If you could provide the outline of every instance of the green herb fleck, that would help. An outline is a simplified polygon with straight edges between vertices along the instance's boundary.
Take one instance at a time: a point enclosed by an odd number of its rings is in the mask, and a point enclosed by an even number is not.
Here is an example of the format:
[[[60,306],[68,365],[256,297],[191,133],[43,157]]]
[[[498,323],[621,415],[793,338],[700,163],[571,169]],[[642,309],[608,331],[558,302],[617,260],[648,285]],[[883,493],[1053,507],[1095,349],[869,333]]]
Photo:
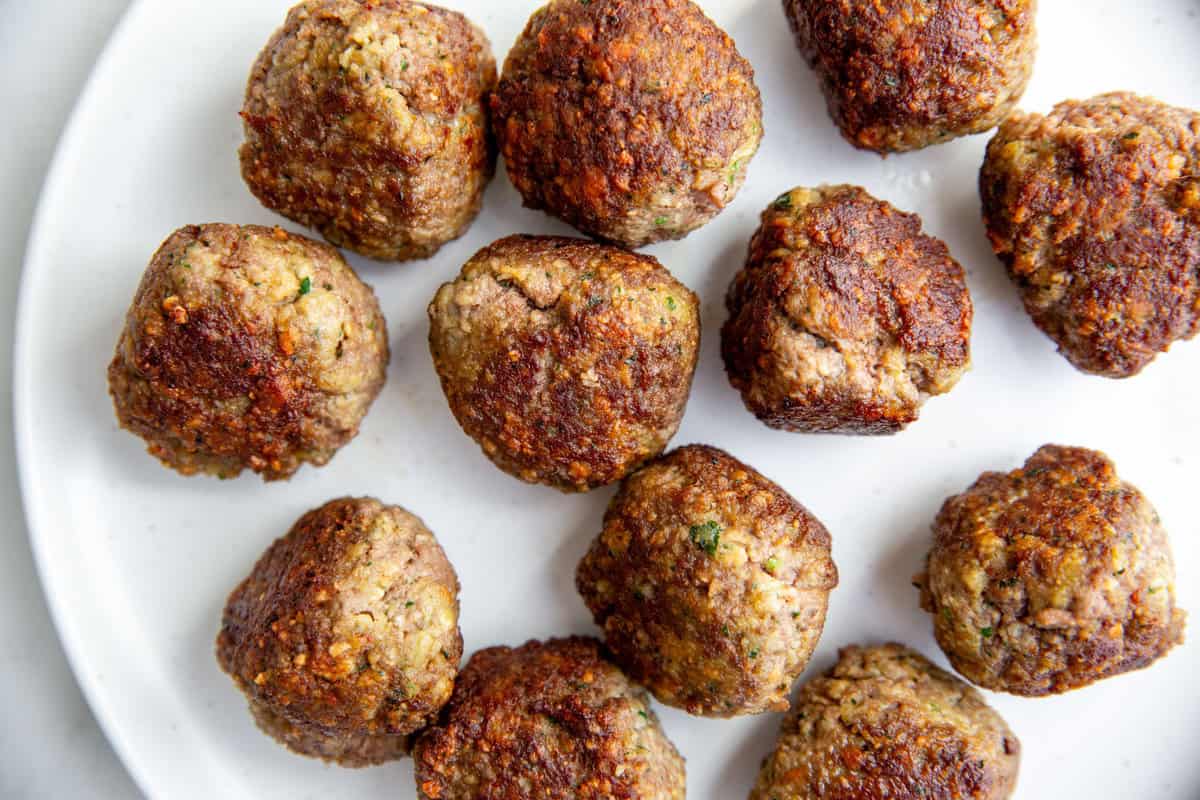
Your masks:
[[[773,574],[775,573],[779,566],[779,562],[777,558],[772,555],[765,563],[764,567],[767,572]]]
[[[701,525],[692,525],[689,531],[689,539],[709,555],[715,555],[719,545],[720,535],[722,528],[714,521],[710,520]]]
[[[406,71],[409,67],[409,62],[406,60],[401,62],[401,71]]]
[[[311,291],[311,277],[304,277],[300,283],[299,292],[300,295],[303,296],[307,294]]]
[[[890,87],[894,88],[900,86],[900,81],[896,76],[892,75],[887,75],[884,79],[885,84]]]
[[[985,639],[990,638],[994,635],[994,627],[988,626],[981,629],[980,632]]]
[[[785,210],[792,207],[792,199],[790,193],[784,193],[777,198],[774,202],[774,208],[781,210]]]
[[[713,97],[712,93],[706,93],[702,95],[702,96],[700,101],[701,105],[706,105],[712,101]]]
[[[666,225],[669,220],[664,216],[655,217],[654,224],[660,227]]]
[[[405,608],[411,607],[415,605],[415,601],[410,600],[405,603]]]
[[[1161,587],[1153,586],[1147,590],[1148,594],[1154,594],[1159,591]]]
[[[646,712],[642,710],[640,710],[637,712],[639,716],[646,720],[650,719],[649,718]]]
[[[1118,266],[1110,262],[1109,262],[1104,265],[1105,270],[1116,271]]]
[[[1121,568],[1121,569],[1114,572],[1113,575],[1115,576],[1119,576],[1123,575],[1126,571],[1126,568]]]
[[[757,648],[753,648],[748,652],[748,656],[751,660],[757,658],[759,654],[759,650]]]
[[[797,619],[801,616],[801,612],[795,611],[793,611],[791,615],[793,619]]]
[[[677,308],[677,304],[674,298],[669,295],[666,299],[665,303],[668,310],[673,311]]]
[[[741,164],[741,159],[733,161],[728,180],[729,186],[733,186]]]
[[[1135,131],[1134,132],[1130,132],[1124,135],[1123,139],[1127,141],[1139,138],[1139,133]]]

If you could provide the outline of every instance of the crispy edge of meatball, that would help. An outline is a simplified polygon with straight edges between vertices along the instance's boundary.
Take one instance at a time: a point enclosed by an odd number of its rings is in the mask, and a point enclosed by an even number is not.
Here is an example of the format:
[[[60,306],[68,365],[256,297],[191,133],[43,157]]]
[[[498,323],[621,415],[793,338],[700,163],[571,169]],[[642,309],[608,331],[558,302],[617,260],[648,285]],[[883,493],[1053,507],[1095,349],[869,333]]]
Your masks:
[[[357,435],[359,425],[384,385],[389,354],[386,323],[373,290],[362,282],[334,248],[278,228],[216,223],[181,227],[153,255],[129,309],[106,375],[119,425],[143,439],[151,455],[183,475],[210,473],[222,478],[235,477],[247,466],[268,481],[289,479],[304,462],[320,467]],[[335,392],[339,379],[348,377],[341,368],[317,369],[328,354],[325,342],[313,342],[303,325],[309,312],[319,313],[328,293],[337,296],[347,308],[333,356],[361,372],[354,388]],[[345,347],[351,337],[362,346]],[[297,263],[304,267],[304,279],[296,271]]]
[[[994,250],[1019,289],[1027,312],[1068,361],[1080,371],[1112,378],[1133,377],[1175,341],[1193,338],[1200,329],[1200,113],[1124,92],[1059,103],[1048,115],[1017,113],[1004,122],[989,143],[979,180],[984,222]]]
[[[684,237],[717,216],[739,193],[763,136],[761,96],[754,80],[754,71],[730,37],[689,0],[593,0],[553,0],[533,15],[508,56],[491,106],[509,177],[528,207],[552,213],[589,235],[632,248]]]
[[[485,103],[497,80],[495,60],[486,34],[461,13],[430,4],[393,0],[371,3],[343,0],[312,0],[296,5],[256,59],[248,79],[242,113],[245,140],[238,152],[244,181],[264,206],[318,231],[331,242],[376,260],[403,261],[430,258],[445,244],[463,235],[481,210],[484,192],[495,171],[496,150]],[[324,63],[313,64],[311,52]]]
[[[429,306],[431,354],[450,408],[463,429],[500,469],[524,481],[545,484],[564,491],[583,491],[612,483],[662,451],[679,426],[686,407],[698,357],[700,330],[699,299],[654,258],[580,239],[510,235],[485,248],[469,260],[456,280],[443,285]]]
[[[418,795],[425,800],[469,800],[477,797],[477,781],[487,781],[489,800],[530,800],[542,797],[571,797],[581,800],[682,800],[685,796],[685,762],[666,736],[644,690],[634,685],[608,660],[598,641],[583,636],[530,642],[516,648],[494,647],[475,652],[461,674],[452,699],[439,721],[419,736],[413,749]]]
[[[1120,480],[1113,463],[1104,454],[1083,448],[1046,445],[1010,473],[986,472],[964,493],[947,498],[933,525],[934,540],[924,573],[915,577],[923,608],[933,615],[935,637],[957,671],[973,682],[988,689],[1033,697],[1060,693],[1150,665],[1183,640],[1186,614],[1175,606],[1174,569],[1167,536],[1153,507],[1137,488]]]
[[[722,717],[787,709],[791,686],[807,664],[821,634],[830,592],[838,582],[829,533],[817,518],[774,482],[722,450],[704,445],[686,445],[654,461],[626,479],[606,512],[603,529],[579,564],[575,583],[614,657],[632,679],[646,686],[660,701],[698,715]]]
[[[764,762],[749,800],[771,800],[777,797],[817,797],[827,800],[904,800],[966,798],[1005,800],[1015,791],[1020,761],[1020,742],[997,712],[987,705],[980,693],[905,646],[896,643],[870,647],[850,646],[840,650],[838,662],[826,673],[806,683],[793,710],[784,719],[774,751]]]
[[[848,142],[857,148],[885,154],[914,150],[994,128],[1010,115],[1031,79],[1036,52],[1036,0],[997,1],[955,0],[935,4],[919,0],[903,0],[887,6],[860,0],[833,4],[824,0],[782,0],[799,49],[819,78],[830,116]]]
[[[338,498],[304,514],[285,536],[275,541],[228,598],[216,644],[217,662],[246,695],[259,726],[295,751],[359,767],[384,754],[404,752],[403,738],[431,722],[450,697],[463,650],[458,621],[458,577],[437,540],[419,518],[397,506],[386,506],[372,498]],[[395,641],[397,620],[403,621],[403,640]]]
[[[942,240],[924,233],[920,216],[900,211],[857,186],[837,185],[794,189],[779,196],[763,213],[761,224],[751,241],[745,267],[735,276],[725,300],[729,314],[721,333],[722,355],[730,382],[740,392],[747,409],[768,426],[787,431],[880,435],[895,433],[917,419],[926,398],[949,392],[969,367],[973,306],[963,270]],[[890,396],[880,396],[884,386],[891,387]]]

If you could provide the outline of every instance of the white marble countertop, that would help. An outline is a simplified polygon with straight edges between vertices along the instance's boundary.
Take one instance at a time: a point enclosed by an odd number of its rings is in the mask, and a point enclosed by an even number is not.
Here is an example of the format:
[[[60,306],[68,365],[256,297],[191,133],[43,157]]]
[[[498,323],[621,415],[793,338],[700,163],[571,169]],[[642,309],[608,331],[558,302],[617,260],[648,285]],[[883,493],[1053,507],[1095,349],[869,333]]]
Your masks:
[[[140,795],[99,728],[74,679],[49,616],[28,543],[18,489],[11,426],[12,335],[0,347],[0,501],[0,638],[5,644],[0,653],[0,796],[9,800],[28,798],[132,798]],[[44,178],[61,131],[96,58],[129,0],[41,0],[31,3],[13,1],[0,3],[5,18],[0,27],[0,108],[8,109],[8,128],[0,154],[0,264],[5,276],[0,281],[0,330],[12,331],[17,290],[29,229]]]

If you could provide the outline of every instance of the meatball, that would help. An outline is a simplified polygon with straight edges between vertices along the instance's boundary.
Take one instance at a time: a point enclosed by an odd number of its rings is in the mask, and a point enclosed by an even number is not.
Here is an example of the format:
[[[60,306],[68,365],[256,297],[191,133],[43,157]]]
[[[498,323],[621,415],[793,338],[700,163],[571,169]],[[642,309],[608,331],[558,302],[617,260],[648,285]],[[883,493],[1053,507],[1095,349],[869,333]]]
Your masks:
[[[576,584],[616,660],[633,680],[646,686],[660,701],[705,716],[722,717],[787,709],[790,687],[806,666],[823,628],[829,594],[839,580],[830,553],[830,536],[822,524],[779,486],[725,452],[712,447],[689,444],[657,460],[627,478],[605,514],[603,530],[579,565]]]
[[[913,150],[993,128],[1010,114],[1031,78],[1036,48],[1035,16],[1037,0],[899,0],[883,3],[872,0],[783,0],[799,48],[819,78],[831,117],[852,146],[885,154]]]
[[[800,798],[807,800],[956,800],[1003,800],[1012,796],[1018,777],[1021,744],[1001,717],[986,704],[979,692],[899,643],[872,647],[853,646],[842,649],[835,667],[804,685],[795,708],[784,720],[774,752],[765,761],[749,800]]]
[[[455,281],[442,286],[429,307],[431,352],[451,409],[464,430],[499,468],[523,480],[578,491],[613,483],[662,450],[681,422],[696,365],[700,331],[699,300],[653,258],[578,239],[512,235],[475,254]]]
[[[394,261],[425,258],[465,232],[481,208],[483,193],[495,170],[495,149],[490,137],[483,97],[495,87],[496,67],[486,35],[460,13],[408,0],[307,0],[294,7],[258,57],[249,77],[242,114],[246,138],[240,152],[242,174],[250,189],[266,207],[317,230],[331,242],[374,259]]]
[[[733,41],[690,0],[553,0],[534,14],[508,56],[491,107],[510,178],[528,207],[547,211],[592,236],[632,247],[685,236],[714,218],[738,194],[762,137],[762,106],[752,67],[738,52]]]
[[[232,478],[248,466],[268,480],[287,479],[305,462],[321,466],[357,434],[359,425],[383,385],[389,353],[386,327],[376,297],[333,248],[274,228],[210,224],[184,227],[172,234],[154,255],[139,285],[107,373],[119,424],[147,441],[149,453],[185,475],[201,472]]]
[[[1200,113],[1123,92],[1059,104],[1049,115],[1016,114],[1003,124],[988,146],[980,180],[984,219],[994,248],[1021,293],[1026,310],[1070,362],[1081,371],[1113,378],[1134,376],[1176,340],[1193,338],[1200,329]]]
[[[458,622],[458,579],[437,540],[418,518],[403,509],[368,498],[342,498],[305,514],[283,538],[276,540],[227,600],[216,647],[218,661],[248,698],[251,711],[262,730],[296,752],[355,768],[400,757],[408,751],[409,735],[427,725],[450,698],[463,649]]]
[[[1151,664],[1183,639],[1185,613],[1175,607],[1174,567],[1165,530],[1149,501],[1134,486],[1121,482],[1111,461],[1103,454],[1081,448],[1043,446],[1020,468],[1007,474],[985,472],[965,493],[947,499],[933,525],[933,543],[924,573],[915,579],[923,607],[933,615],[935,637],[956,670],[983,688],[1027,696],[1060,693]]]
[[[685,763],[662,730],[644,690],[635,686],[606,659],[596,641],[580,637],[541,642],[531,641],[518,648],[494,647],[477,652],[462,671],[450,702],[439,721],[418,737],[413,753],[418,796],[424,800],[527,800],[570,797],[574,800],[682,800],[685,796]]]
[[[924,234],[919,216],[901,212],[854,186],[825,186],[814,189],[797,188],[780,196],[762,215],[762,224],[752,240],[745,268],[736,277],[727,296],[729,317],[722,331],[722,351],[729,379],[740,392],[748,409],[770,427],[791,431],[891,435],[917,419],[925,398],[950,391],[969,366],[973,308],[963,272],[942,241]]]

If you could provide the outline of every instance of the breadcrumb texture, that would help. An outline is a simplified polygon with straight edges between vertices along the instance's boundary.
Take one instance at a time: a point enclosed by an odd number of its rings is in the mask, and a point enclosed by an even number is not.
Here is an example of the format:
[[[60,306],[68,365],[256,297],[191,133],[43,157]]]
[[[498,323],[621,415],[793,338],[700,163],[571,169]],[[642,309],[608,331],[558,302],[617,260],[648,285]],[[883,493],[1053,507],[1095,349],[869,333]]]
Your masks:
[[[1184,639],[1185,613],[1175,606],[1174,567],[1166,533],[1154,508],[1136,488],[1120,480],[1111,461],[1104,454],[1081,448],[1048,445],[1039,449],[1022,467],[1008,473],[985,472],[966,492],[947,499],[933,525],[934,540],[924,573],[916,578],[923,607],[933,615],[935,637],[955,668],[968,679],[984,688],[1028,696],[1060,693],[1152,664]]]

